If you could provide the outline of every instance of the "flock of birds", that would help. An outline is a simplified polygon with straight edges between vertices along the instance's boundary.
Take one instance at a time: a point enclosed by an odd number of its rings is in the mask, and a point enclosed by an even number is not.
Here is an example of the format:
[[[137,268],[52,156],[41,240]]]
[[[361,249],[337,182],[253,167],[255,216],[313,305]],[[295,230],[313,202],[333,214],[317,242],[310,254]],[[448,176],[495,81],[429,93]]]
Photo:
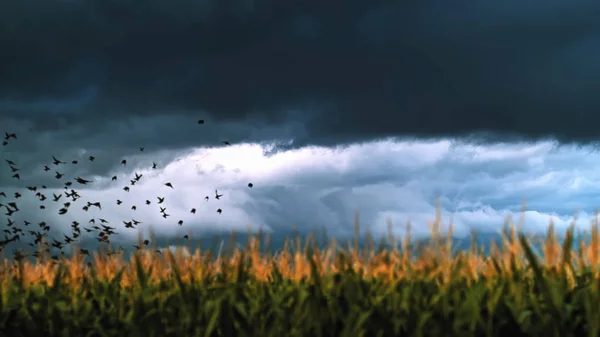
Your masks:
[[[34,239],[28,245],[38,249],[30,254],[24,254],[23,249],[13,249],[13,260],[19,261],[29,257],[40,257],[40,253],[48,253],[53,261],[59,261],[60,256],[65,254],[64,248],[77,241],[82,236],[82,229],[87,233],[94,235],[96,240],[102,244],[110,244],[110,236],[118,234],[117,227],[113,227],[105,218],[90,218],[86,226],[77,221],[72,221],[70,234],[62,233],[63,237],[59,240],[50,235],[51,225],[44,221],[34,224],[24,219],[23,225],[18,225],[12,218],[14,214],[20,211],[17,200],[23,196],[19,192],[9,195],[0,190],[0,207],[5,209],[8,222],[4,231],[4,239],[0,239],[0,253],[12,243],[27,237]],[[57,214],[63,215],[68,213],[71,207],[82,198],[78,191],[74,186],[74,183],[84,186],[93,182],[78,176],[70,180],[65,179],[65,174],[59,172],[61,165],[68,165],[68,163],[52,156],[52,163],[44,165],[43,170],[47,172],[54,171],[54,178],[64,181],[64,192],[59,194],[53,193],[51,197],[47,197],[44,191],[48,188],[44,185],[38,186],[26,186],[27,190],[31,191],[40,202],[39,209],[46,209],[46,200],[61,204]],[[12,173],[12,179],[21,180],[17,163],[5,157],[6,163]],[[135,173],[128,185],[123,187],[124,192],[128,192],[142,179],[143,174]],[[159,211],[162,217],[166,219],[170,216],[163,204],[166,198],[158,196],[156,203],[159,207]],[[102,211],[102,204],[98,201],[92,201],[86,200],[83,204],[82,209],[87,212],[92,206]],[[2,144],[6,146],[18,139],[17,134],[6,132]],[[135,229],[141,222],[134,219],[122,222],[123,229]],[[89,249],[78,248],[80,253],[84,255],[90,255]],[[223,195],[216,190],[213,199],[220,200]],[[171,182],[167,182],[163,185],[168,188],[175,189]],[[86,158],[92,163],[97,158],[90,156]],[[150,244],[149,240],[144,240],[142,244],[146,247]],[[121,165],[126,166],[128,161],[122,158]],[[145,205],[152,205],[152,200],[145,200]],[[114,175],[110,181],[115,182],[119,179]],[[192,208],[189,213],[196,214],[196,208]],[[177,225],[182,226],[184,220],[178,220]],[[137,250],[142,249],[141,245],[133,245]],[[120,205],[124,202],[117,199],[115,204]],[[78,164],[78,160],[71,160],[72,165]],[[204,199],[207,203],[211,196],[206,195]],[[223,145],[231,145],[228,141],[222,141]],[[153,162],[152,169],[157,169],[157,164]],[[216,212],[221,214],[223,209],[217,208]],[[248,188],[253,188],[253,183],[248,183]],[[199,120],[197,124],[204,124],[204,120]],[[145,148],[140,146],[139,150],[143,152]],[[187,233],[182,239],[189,239]],[[135,204],[131,209],[136,210]]]

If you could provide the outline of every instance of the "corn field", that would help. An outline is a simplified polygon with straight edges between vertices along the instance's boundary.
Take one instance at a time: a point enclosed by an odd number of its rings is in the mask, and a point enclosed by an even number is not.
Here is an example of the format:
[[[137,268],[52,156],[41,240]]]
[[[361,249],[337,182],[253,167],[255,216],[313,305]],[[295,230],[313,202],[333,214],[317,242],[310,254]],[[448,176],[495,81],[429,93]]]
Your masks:
[[[4,260],[0,270],[0,335],[15,336],[317,336],[600,336],[600,280],[598,276],[600,237],[597,224],[592,224],[590,242],[580,242],[574,250],[574,227],[570,228],[561,244],[551,225],[538,253],[532,248],[533,242],[510,225],[501,242],[493,244],[488,255],[473,241],[469,251],[453,252],[451,240],[452,226],[445,237],[434,222],[430,244],[411,251],[410,227],[399,243],[392,238],[391,249],[377,250],[373,244],[359,251],[357,241],[347,247],[340,247],[333,238],[327,248],[319,248],[314,237],[287,241],[284,249],[273,254],[261,253],[261,241],[258,236],[252,238],[244,248],[235,248],[227,256],[200,250],[185,255],[182,249],[167,250],[161,255],[150,249],[140,249],[128,260],[119,252],[109,255],[97,252],[89,259],[77,253],[56,263],[41,256],[37,262]]]

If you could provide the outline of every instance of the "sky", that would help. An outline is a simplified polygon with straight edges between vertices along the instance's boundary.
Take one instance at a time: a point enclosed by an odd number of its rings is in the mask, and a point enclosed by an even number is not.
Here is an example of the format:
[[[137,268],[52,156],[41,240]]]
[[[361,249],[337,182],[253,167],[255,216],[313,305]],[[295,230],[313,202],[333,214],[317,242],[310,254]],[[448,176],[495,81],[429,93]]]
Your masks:
[[[0,192],[24,194],[14,221],[51,222],[56,236],[74,220],[84,223],[91,217],[103,217],[119,228],[119,240],[135,240],[138,232],[122,229],[122,222],[135,218],[164,238],[260,227],[277,235],[289,234],[295,224],[302,233],[324,227],[333,235],[352,234],[355,211],[374,234],[387,233],[388,220],[400,235],[409,219],[415,235],[427,235],[438,199],[446,223],[453,221],[456,236],[465,236],[472,230],[494,233],[501,228],[508,213],[517,215],[526,199],[525,230],[543,233],[551,217],[558,228],[565,229],[578,209],[579,224],[587,226],[596,207],[598,148],[600,56],[600,2],[584,0],[480,1],[365,1],[183,0],[134,2],[122,1],[59,1],[24,0],[0,5],[0,132],[16,132],[19,138],[0,148],[1,156],[18,164],[21,180],[13,179],[8,165],[0,165]],[[63,182],[53,178],[56,169],[71,179],[79,175],[94,182],[77,188],[84,201],[101,201],[104,209],[85,212],[78,207],[58,216],[58,202],[42,210],[27,186],[47,185],[48,194],[63,192]],[[128,192],[121,190],[137,171],[144,177]],[[160,217],[156,196],[164,197],[169,219]],[[50,166],[53,155],[70,164]],[[216,188],[224,197],[213,200]]]

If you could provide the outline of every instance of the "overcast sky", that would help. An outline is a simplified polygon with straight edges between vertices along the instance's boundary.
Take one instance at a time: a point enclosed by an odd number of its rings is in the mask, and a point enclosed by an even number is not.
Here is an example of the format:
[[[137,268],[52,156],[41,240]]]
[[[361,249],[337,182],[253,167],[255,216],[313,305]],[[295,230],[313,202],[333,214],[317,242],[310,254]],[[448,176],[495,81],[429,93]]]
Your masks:
[[[60,1],[21,0],[0,5],[0,131],[19,135],[0,149],[2,157],[16,162],[22,180],[13,179],[8,164],[0,166],[0,189],[11,199],[16,191],[23,194],[15,221],[52,222],[58,232],[75,220],[85,223],[92,217],[103,217],[119,228],[121,238],[135,238],[137,232],[123,229],[122,221],[141,220],[140,228],[152,224],[159,235],[169,236],[261,226],[275,233],[288,234],[295,223],[302,232],[325,226],[331,234],[351,234],[354,211],[375,233],[385,233],[388,218],[400,234],[409,218],[416,233],[426,234],[438,197],[447,223],[451,215],[459,236],[473,230],[497,232],[507,213],[518,212],[524,197],[527,201],[526,230],[544,231],[551,216],[564,229],[576,209],[580,209],[580,224],[585,226],[597,205],[600,109],[600,3],[592,0],[472,1],[305,0],[301,1],[183,0],[134,2],[112,1]],[[60,203],[48,202],[45,211],[26,186],[48,185],[47,197],[63,191],[63,180],[80,176],[94,181],[86,189],[76,186],[82,196],[65,216],[57,214]],[[86,201],[102,201],[103,210],[80,211]],[[121,190],[137,171],[144,177],[128,192]],[[169,219],[161,218],[156,197],[164,197]],[[53,155],[70,164],[50,166]],[[66,174],[62,181],[54,178],[55,170]],[[214,201],[215,189],[225,196]]]

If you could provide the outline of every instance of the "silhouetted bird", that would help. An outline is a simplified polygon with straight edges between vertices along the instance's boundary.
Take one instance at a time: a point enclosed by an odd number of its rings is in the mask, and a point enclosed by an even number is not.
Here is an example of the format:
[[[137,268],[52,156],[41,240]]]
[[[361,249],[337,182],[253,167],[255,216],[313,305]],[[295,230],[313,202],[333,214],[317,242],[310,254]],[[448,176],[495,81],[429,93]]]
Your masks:
[[[102,209],[101,204],[100,202],[87,202],[87,206],[89,207],[93,206],[96,207],[101,210]]]
[[[74,179],[76,180],[76,182],[80,183],[78,184],[86,185],[86,184],[91,182],[91,181],[83,179],[84,178],[78,177]]]
[[[165,183],[165,186],[172,188],[173,188],[172,184],[170,182],[166,182],[168,183]]]
[[[220,200],[220,197],[224,196],[222,195],[223,194],[219,195],[216,189],[215,192],[215,198],[218,200]]]
[[[222,212],[223,211],[219,208],[217,211],[217,213],[221,214]]]
[[[199,119],[201,120],[198,120],[198,124],[204,124],[204,120],[203,119]]]
[[[53,156],[52,159],[53,157],[53,163],[58,166],[60,164],[64,164],[66,163],[59,160]]]
[[[248,187],[251,188],[253,187],[253,184],[252,183],[248,183]]]

